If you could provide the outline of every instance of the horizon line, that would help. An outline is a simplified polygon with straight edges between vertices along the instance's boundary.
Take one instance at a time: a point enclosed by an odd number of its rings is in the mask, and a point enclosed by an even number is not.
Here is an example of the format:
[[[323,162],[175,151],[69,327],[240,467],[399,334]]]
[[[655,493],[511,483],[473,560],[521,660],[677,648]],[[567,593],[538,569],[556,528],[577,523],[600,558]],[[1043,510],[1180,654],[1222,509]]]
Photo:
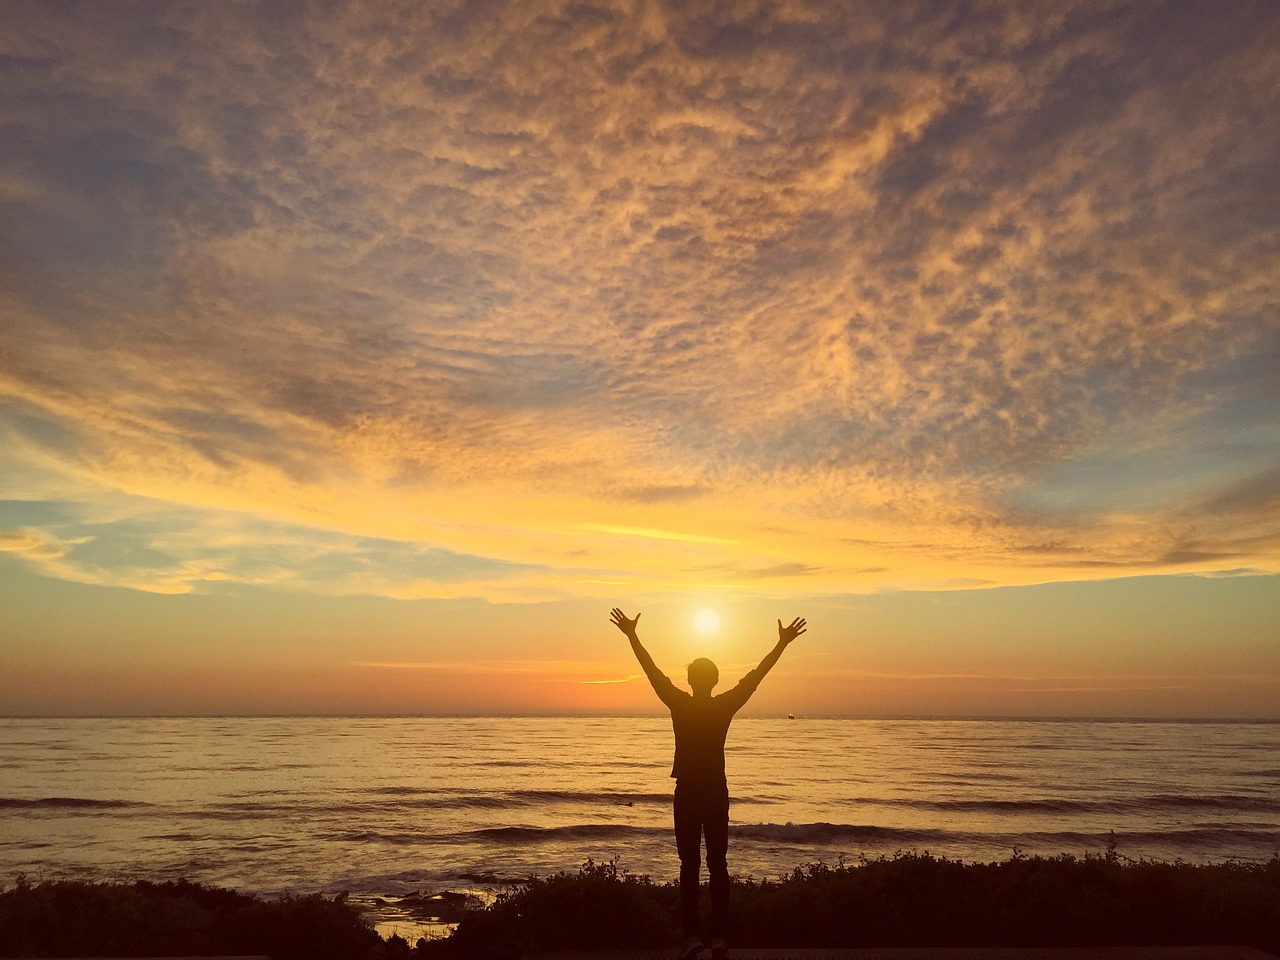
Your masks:
[[[0,714],[0,720],[70,720],[223,719],[584,719],[668,719],[666,712],[600,712],[568,711],[539,713],[518,712],[390,713],[203,713],[183,714],[167,713],[109,714]],[[1058,714],[1033,715],[965,714],[851,714],[823,713],[790,715],[781,713],[743,713],[734,720],[767,719],[944,722],[1051,722],[1191,724],[1232,723],[1280,724],[1280,716],[1236,716],[1080,715]]]

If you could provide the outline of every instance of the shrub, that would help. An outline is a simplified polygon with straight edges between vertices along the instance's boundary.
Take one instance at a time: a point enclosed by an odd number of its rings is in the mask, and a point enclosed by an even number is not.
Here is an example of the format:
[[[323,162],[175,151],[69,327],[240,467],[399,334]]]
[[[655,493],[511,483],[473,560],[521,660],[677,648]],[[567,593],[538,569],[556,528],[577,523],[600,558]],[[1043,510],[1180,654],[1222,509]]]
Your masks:
[[[734,879],[731,904],[734,943],[746,947],[860,947],[915,946],[1037,947],[1233,944],[1280,954],[1280,856],[1263,863],[1194,864],[1127,860],[1110,848],[1105,855],[1028,857],[1018,854],[1000,863],[967,863],[915,852],[833,865],[812,862],[774,880]],[[503,960],[538,951],[653,948],[677,939],[678,888],[674,882],[660,883],[619,870],[616,862],[586,863],[580,870],[527,879],[483,909],[467,911],[451,937],[409,944],[397,935],[382,941],[346,898],[315,895],[268,901],[231,891],[188,883],[25,883],[0,893],[0,956],[266,954],[280,960]]]
[[[451,938],[425,943],[427,956],[479,958],[498,960],[527,953],[560,949],[642,948],[663,945],[675,938],[677,929],[673,920],[677,892],[672,885],[655,885],[649,878],[618,871],[616,860],[601,865],[589,860],[577,873],[561,872],[544,877],[532,877],[501,896],[487,908],[464,917]]]
[[[1264,863],[1189,864],[1126,860],[1111,850],[1103,856],[1013,857],[1000,863],[967,863],[915,852],[839,864],[811,863],[775,880],[734,879],[731,897],[733,941],[743,947],[837,947],[946,946],[1015,947],[1233,944],[1280,952],[1280,857]],[[430,957],[510,958],[528,952],[575,949],[646,948],[676,939],[677,886],[617,872],[616,864],[586,864],[577,874],[562,873],[523,882],[486,909],[466,916],[451,938],[420,945],[420,952]]]
[[[202,954],[268,954],[275,960],[358,960],[381,940],[343,896],[330,899],[317,895],[263,900],[244,894],[188,882],[93,883],[61,881],[31,885],[21,878],[15,888],[0,893],[0,955],[42,957],[88,955],[139,956]]]

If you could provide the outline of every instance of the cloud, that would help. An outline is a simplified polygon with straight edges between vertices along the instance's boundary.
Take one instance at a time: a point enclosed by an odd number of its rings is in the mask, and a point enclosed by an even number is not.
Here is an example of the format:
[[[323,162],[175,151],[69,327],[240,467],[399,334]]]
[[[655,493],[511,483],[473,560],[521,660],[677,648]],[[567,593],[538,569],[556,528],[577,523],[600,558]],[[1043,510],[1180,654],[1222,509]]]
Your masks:
[[[580,675],[605,672],[616,669],[616,665],[592,661],[547,659],[549,660],[480,660],[458,661],[355,661],[352,665],[359,668],[392,671],[421,671],[459,676],[502,677],[540,677],[560,680],[569,679],[577,683],[590,685],[624,683],[643,678],[643,674],[617,679],[593,680],[577,679]]]
[[[1232,483],[1224,489],[1217,492],[1201,505],[1202,511],[1209,516],[1231,514],[1253,517],[1265,512],[1275,514],[1280,506],[1280,467],[1266,470]]]
[[[116,496],[83,501],[0,500],[0,525],[37,522],[41,525],[0,530],[0,551],[32,564],[40,573],[82,583],[125,587],[159,593],[206,591],[241,584],[332,595],[365,594],[404,598],[476,596],[486,594],[511,601],[535,597],[546,571],[476,555],[463,554],[412,542],[340,535],[299,525],[250,519],[233,512],[158,507],[148,500]]]
[[[128,19],[87,4],[73,18],[35,2],[14,5],[1,61],[0,256],[0,426],[17,459],[98,491],[120,492],[182,514],[186,530],[238,515],[241,542],[212,559],[192,535],[144,564],[100,551],[93,572],[174,569],[172,588],[214,572],[328,590],[452,589],[562,596],[607,579],[659,594],[719,582],[716,571],[739,570],[736,589],[770,591],[1039,581],[1137,570],[1277,566],[1277,506],[1265,489],[1280,452],[1273,420],[1280,384],[1259,359],[1278,355],[1280,134],[1269,124],[1280,88],[1280,15],[1265,10],[1068,3],[1030,13],[1011,3],[978,3],[966,16],[933,4],[748,6],[519,3],[320,8],[154,6]],[[274,522],[328,544],[254,550]],[[93,549],[159,538],[124,526]]]
[[[617,496],[622,500],[642,503],[683,502],[693,500],[711,492],[698,484],[656,484],[647,486],[629,488],[618,491]]]
[[[704,544],[714,544],[725,545],[730,544],[734,541],[694,533],[648,528],[623,527],[599,524],[581,524],[581,529],[594,533],[659,540]]]
[[[0,530],[0,553],[9,553],[39,563],[56,560],[66,555],[68,547],[56,541],[43,531],[17,530]]]
[[[584,680],[578,682],[580,683],[590,685],[617,684],[634,682],[645,678],[643,674],[639,674],[618,678],[591,680]]]

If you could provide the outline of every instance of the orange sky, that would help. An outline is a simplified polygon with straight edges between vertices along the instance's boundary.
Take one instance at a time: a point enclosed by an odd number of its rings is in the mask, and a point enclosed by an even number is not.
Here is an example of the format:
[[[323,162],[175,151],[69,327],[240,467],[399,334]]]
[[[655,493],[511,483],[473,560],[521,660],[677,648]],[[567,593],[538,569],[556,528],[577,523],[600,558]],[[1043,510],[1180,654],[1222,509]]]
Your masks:
[[[1254,6],[1060,4],[1031,16],[1013,3],[942,5],[511,3],[496,14],[466,2],[337,8],[155,4],[127,19],[92,4],[69,17],[38,2],[14,3],[0,49],[0,585],[7,600],[0,712],[343,711],[636,710],[648,703],[630,675],[605,619],[611,605],[644,611],[673,673],[686,659],[693,610],[721,610],[718,658],[744,668],[764,653],[775,617],[809,616],[808,653],[773,679],[776,709],[807,699],[822,712],[1274,715],[1279,668],[1273,635],[1280,568],[1280,211],[1277,207],[1280,13]]]

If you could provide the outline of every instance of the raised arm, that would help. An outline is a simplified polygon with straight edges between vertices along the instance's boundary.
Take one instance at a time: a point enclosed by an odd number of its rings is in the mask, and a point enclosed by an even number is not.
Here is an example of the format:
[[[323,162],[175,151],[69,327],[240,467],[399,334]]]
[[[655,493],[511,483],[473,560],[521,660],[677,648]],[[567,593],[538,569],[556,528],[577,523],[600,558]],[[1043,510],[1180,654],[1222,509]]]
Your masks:
[[[784,627],[779,618],[778,623],[778,630],[779,638],[774,648],[765,656],[756,669],[758,674],[761,679],[771,670],[789,644],[806,631],[806,621],[802,618],[795,618],[790,625]]]
[[[628,619],[619,608],[614,608],[611,612],[610,622],[626,635],[636,658],[655,691],[665,703],[667,699],[666,692],[673,688],[673,684],[657,667],[651,656],[638,639],[637,628],[639,613],[632,619]]]
[[[787,646],[806,630],[806,621],[802,618],[796,618],[786,628],[778,621],[779,638],[777,643],[754,670],[750,672],[731,690],[719,697],[735,712],[743,706],[753,694],[761,681],[774,666]]]

